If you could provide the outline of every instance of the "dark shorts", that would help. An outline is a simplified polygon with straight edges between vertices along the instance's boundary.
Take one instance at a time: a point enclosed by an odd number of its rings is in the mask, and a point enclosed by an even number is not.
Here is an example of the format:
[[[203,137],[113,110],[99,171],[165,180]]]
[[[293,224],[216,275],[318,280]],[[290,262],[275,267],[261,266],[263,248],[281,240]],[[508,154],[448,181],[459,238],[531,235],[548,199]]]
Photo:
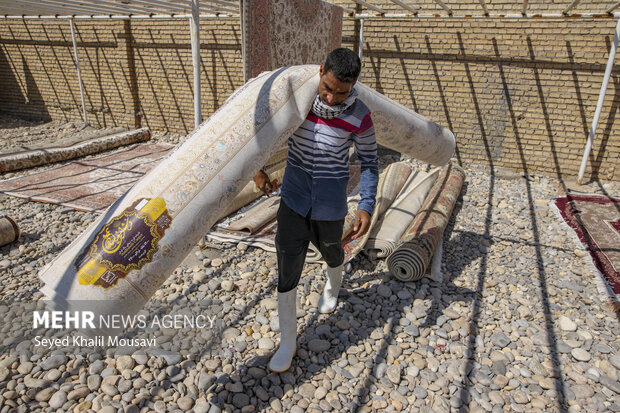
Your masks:
[[[297,287],[302,272],[309,243],[310,241],[317,247],[329,267],[336,267],[342,264],[344,260],[344,252],[341,241],[343,231],[344,219],[336,221],[318,221],[310,219],[311,211],[304,217],[292,210],[281,200],[277,216],[278,226],[275,240],[276,244],[278,264],[278,292],[287,292]]]

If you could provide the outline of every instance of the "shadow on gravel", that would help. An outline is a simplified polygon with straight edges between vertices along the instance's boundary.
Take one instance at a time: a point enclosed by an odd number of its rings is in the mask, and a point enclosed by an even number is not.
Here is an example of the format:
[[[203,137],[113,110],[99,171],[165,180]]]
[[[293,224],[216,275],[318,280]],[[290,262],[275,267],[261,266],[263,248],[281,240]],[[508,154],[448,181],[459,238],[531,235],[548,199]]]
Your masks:
[[[344,281],[337,310],[330,315],[321,315],[313,311],[309,321],[300,326],[298,340],[298,352],[289,371],[279,374],[269,372],[267,366],[270,356],[253,356],[238,369],[241,374],[253,367],[264,369],[268,374],[245,389],[260,385],[265,388],[280,388],[273,394],[280,399],[286,385],[300,391],[303,385],[308,384],[321,372],[325,373],[319,384],[326,379],[330,381],[332,391],[339,393],[339,397],[329,396],[317,402],[322,409],[356,412],[363,406],[376,402],[387,407],[389,399],[405,403],[408,396],[414,393],[420,401],[414,408],[423,408],[426,391],[420,384],[423,379],[430,384],[442,375],[425,369],[418,375],[414,373],[404,380],[412,363],[393,364],[402,349],[400,343],[415,342],[421,335],[420,328],[443,325],[447,319],[442,313],[454,302],[480,302],[481,293],[458,286],[454,282],[471,262],[484,256],[491,241],[488,236],[469,232],[459,232],[452,238],[455,219],[462,207],[462,195],[468,190],[465,184],[444,234],[444,278],[436,281],[426,278],[416,282],[404,283],[395,279],[387,272],[377,270],[378,261],[370,262],[362,255],[353,261],[352,276]],[[428,335],[428,329],[422,333],[426,344],[419,346],[414,353],[422,360],[446,352],[446,347],[438,343],[438,335]],[[354,382],[353,391],[347,394],[337,391],[340,384],[333,373],[343,376],[343,381]],[[360,285],[380,277],[384,282],[368,287],[349,288],[347,284]],[[314,352],[308,348],[321,344],[329,349]],[[325,282],[301,278],[300,288],[304,289],[306,282]],[[259,410],[269,409],[268,400],[258,404]],[[469,391],[461,396],[464,404],[469,402]],[[449,405],[438,402],[434,407],[450,409]],[[396,337],[402,333],[410,338],[403,340]],[[369,341],[375,342],[371,349],[366,346]],[[216,403],[231,403],[223,398]],[[467,345],[468,338],[464,337],[460,341]],[[347,358],[347,363],[334,361]],[[364,369],[370,370],[369,374],[362,373]],[[414,318],[406,315],[413,312]],[[470,365],[467,373],[474,368]],[[312,398],[312,394],[303,397]]]

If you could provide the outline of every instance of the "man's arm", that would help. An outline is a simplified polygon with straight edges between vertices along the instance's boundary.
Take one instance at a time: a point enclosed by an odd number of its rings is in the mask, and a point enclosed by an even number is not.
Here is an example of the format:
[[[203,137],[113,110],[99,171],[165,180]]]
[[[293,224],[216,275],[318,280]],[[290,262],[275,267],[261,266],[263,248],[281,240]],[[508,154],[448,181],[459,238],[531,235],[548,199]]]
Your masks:
[[[260,170],[260,171],[256,173],[254,177],[254,181],[258,188],[265,194],[269,196],[273,192],[277,192],[278,188],[278,180],[271,180],[268,175],[264,170]]]
[[[351,239],[355,239],[361,237],[368,231],[372,214],[374,209],[378,182],[378,171],[377,148],[375,133],[370,113],[368,113],[363,121],[359,131],[353,134],[355,146],[358,158],[361,162],[361,182],[360,199],[356,213]]]

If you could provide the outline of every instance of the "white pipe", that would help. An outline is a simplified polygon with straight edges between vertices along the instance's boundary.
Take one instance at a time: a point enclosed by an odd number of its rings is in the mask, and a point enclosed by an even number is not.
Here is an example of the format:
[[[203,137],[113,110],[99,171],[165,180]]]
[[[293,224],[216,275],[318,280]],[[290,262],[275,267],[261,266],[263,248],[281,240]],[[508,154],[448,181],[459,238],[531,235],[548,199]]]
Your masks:
[[[484,12],[484,15],[487,16],[490,14],[488,9],[484,0],[479,0],[479,1]]]
[[[608,13],[614,12],[612,11],[614,10],[620,6],[620,2],[617,2],[605,11]]]
[[[566,14],[574,8],[579,4],[581,0],[573,0],[570,5],[569,5],[563,10],[563,14]]]
[[[244,80],[244,83],[248,81],[247,76],[248,76],[246,62],[246,32],[244,10],[245,6],[244,4],[244,0],[239,0],[239,7],[240,11],[239,17],[241,32],[241,39],[242,45],[241,49],[242,55],[242,64]]]
[[[103,20],[107,19],[112,20],[125,20],[148,19],[175,19],[179,18],[186,19],[191,18],[192,14],[174,14],[172,15],[22,15],[6,15],[0,16],[0,18],[9,19],[42,19],[40,20],[49,19],[63,19],[86,20]],[[232,16],[225,14],[201,14],[199,18],[227,18]]]
[[[358,55],[360,60],[362,60],[363,51],[364,29],[364,19],[360,19],[360,31],[359,38]]]
[[[88,124],[87,115],[85,104],[84,90],[81,76],[81,72],[80,67],[76,41],[74,29],[74,24],[73,19],[69,19],[73,44],[74,53],[75,57],[77,71],[78,81],[80,89],[83,118],[84,122]]]
[[[613,13],[583,13],[570,15],[565,15],[561,13],[546,13],[538,14],[534,13],[520,14],[521,13],[509,14],[473,15],[460,15],[452,14],[452,15],[433,13],[419,13],[415,16],[410,14],[393,14],[387,13],[382,15],[378,15],[367,13],[359,13],[348,17],[359,19],[375,18],[380,19],[384,18],[407,19],[413,20],[422,19],[440,19],[444,18],[451,19],[548,19],[579,20],[596,18],[597,19],[616,19],[620,18],[620,13],[615,12]]]
[[[199,16],[199,0],[192,0],[192,17],[190,18],[191,38],[194,84],[194,118],[195,128],[198,128],[202,121],[201,112],[201,95],[200,72],[200,39]]]
[[[618,20],[612,46],[611,47],[604,77],[601,87],[597,104],[586,145],[584,152],[578,177],[577,183],[581,185],[587,163],[591,150],[595,132],[597,126],[604,101],[609,80],[613,67],[620,34],[620,20]]]
[[[415,14],[419,13],[417,12],[419,11],[415,9],[411,6],[405,3],[400,0],[391,0],[392,2],[409,11]]]
[[[357,14],[345,17],[357,19],[363,19],[374,18],[381,19],[386,18],[415,20],[424,19],[440,19],[444,18],[453,19],[560,19],[573,21],[596,18],[597,19],[620,19],[620,13],[615,12],[613,13],[585,13],[570,15],[564,15],[560,13],[538,14],[513,14],[503,15],[499,14],[487,15],[457,15],[419,14],[415,15],[407,14],[393,14],[387,13],[383,15],[377,15],[366,13]],[[178,18],[187,19],[191,17],[191,14],[164,14],[142,15],[118,15],[116,14],[104,15],[15,15],[4,14],[0,15],[0,19],[73,19],[77,20],[88,19],[132,20],[137,19],[173,19]],[[230,14],[220,13],[213,14],[201,14],[199,18],[228,18],[233,16]]]
[[[436,3],[440,5],[443,9],[451,15],[453,14],[452,10],[441,0],[435,0]]]
[[[381,14],[384,14],[385,12],[384,10],[378,7],[368,3],[364,0],[354,0],[355,2],[356,3],[360,5],[369,9],[375,10],[377,12]]]
[[[29,8],[34,9],[38,6],[57,8],[59,11],[68,12],[79,10],[86,12],[91,11],[94,13],[100,12],[121,13],[133,14],[139,12],[150,14],[155,14],[158,10],[144,8],[137,6],[126,5],[122,7],[115,3],[108,0],[91,0],[92,2],[87,4],[81,3],[77,0],[13,0],[19,4]]]

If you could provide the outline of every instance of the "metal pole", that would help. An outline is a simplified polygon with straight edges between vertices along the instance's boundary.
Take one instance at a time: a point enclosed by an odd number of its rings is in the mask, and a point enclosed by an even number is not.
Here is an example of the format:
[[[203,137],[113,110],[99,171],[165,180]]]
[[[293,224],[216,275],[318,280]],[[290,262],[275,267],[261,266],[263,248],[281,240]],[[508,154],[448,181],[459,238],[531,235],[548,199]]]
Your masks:
[[[248,79],[248,72],[246,62],[246,32],[247,28],[245,27],[244,4],[244,0],[239,0],[240,18],[241,35],[242,41],[241,39],[242,45],[241,49],[242,53],[242,64],[244,79],[244,84]]]
[[[198,128],[202,121],[201,112],[201,94],[200,71],[200,48],[199,7],[199,0],[192,0],[192,16],[190,19],[190,25],[192,57],[193,65],[194,89],[194,114],[195,128]]]
[[[360,19],[360,32],[359,36],[358,55],[361,61],[362,58],[363,50],[364,30],[364,18]]]
[[[613,67],[620,34],[620,20],[618,20],[612,46],[611,47],[605,73],[598,100],[594,116],[592,122],[588,138],[584,152],[578,177],[577,182],[578,184],[582,184],[582,180],[590,153],[592,148],[592,144],[602,108],[609,80]]]
[[[88,124],[85,103],[84,90],[82,80],[78,54],[74,28],[74,24],[73,19],[69,19],[71,31],[74,53],[77,71],[78,81],[80,89],[82,109],[83,115],[83,121]]]

